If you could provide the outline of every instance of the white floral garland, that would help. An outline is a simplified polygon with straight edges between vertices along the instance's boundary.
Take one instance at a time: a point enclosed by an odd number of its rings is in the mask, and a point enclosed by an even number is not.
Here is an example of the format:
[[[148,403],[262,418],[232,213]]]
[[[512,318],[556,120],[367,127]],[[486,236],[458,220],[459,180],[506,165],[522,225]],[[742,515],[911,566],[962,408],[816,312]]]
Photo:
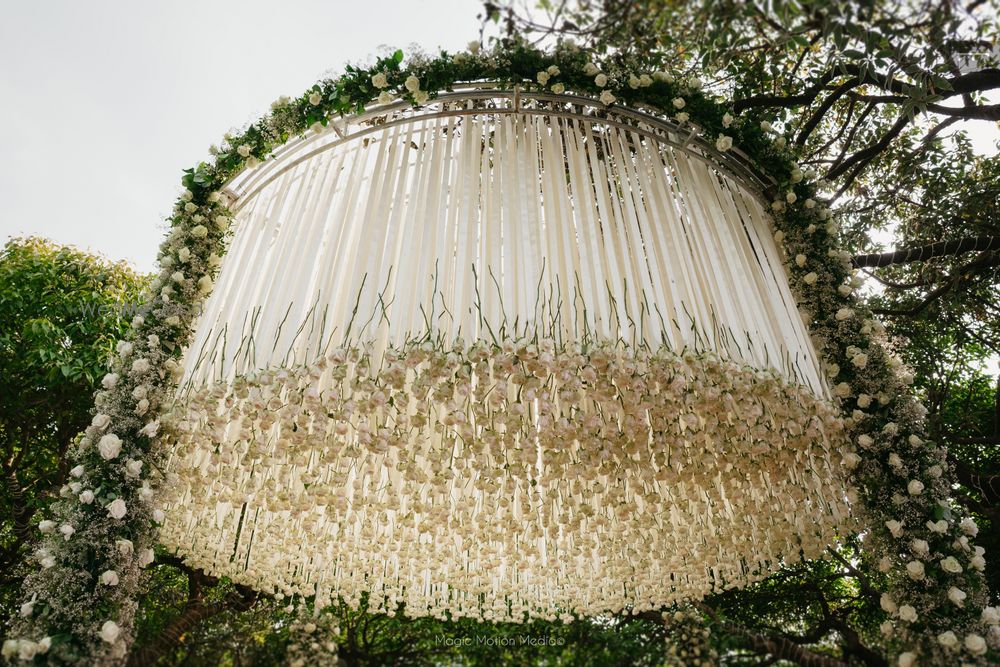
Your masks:
[[[836,227],[808,184],[809,175],[794,164],[782,137],[767,138],[774,128],[737,118],[701,93],[697,79],[678,80],[664,72],[642,72],[641,63],[594,63],[580,50],[565,46],[548,55],[522,46],[486,53],[475,45],[466,53],[434,59],[412,59],[404,69],[401,52],[316,86],[297,100],[278,100],[270,115],[212,151],[215,159],[186,172],[187,189],[172,217],[172,232],[161,248],[161,272],[146,314],[139,319],[96,398],[97,412],[75,455],[74,480],[40,526],[44,538],[36,557],[43,567],[25,581],[25,600],[12,637],[3,644],[4,657],[64,664],[113,664],[121,661],[129,644],[141,567],[150,561],[156,515],[154,468],[160,464],[155,419],[176,378],[176,361],[221,255],[228,216],[217,192],[234,173],[257,164],[291,136],[324,127],[332,115],[351,113],[370,101],[388,102],[398,95],[418,105],[455,81],[495,80],[532,83],[557,93],[569,90],[598,97],[605,105],[641,103],[668,110],[682,123],[697,118],[702,132],[721,152],[737,146],[755,157],[762,169],[780,178],[782,185],[772,207],[801,309],[818,346],[825,354],[836,393],[850,411],[847,422],[861,455],[853,477],[864,515],[866,557],[874,557],[891,584],[882,601],[886,645],[901,667],[919,664],[985,664],[1000,647],[1000,611],[987,605],[983,553],[970,542],[978,529],[950,499],[951,476],[943,449],[923,439],[923,409],[908,390],[909,374],[888,350],[881,327],[852,296],[861,280],[850,268],[849,256],[835,246]]]

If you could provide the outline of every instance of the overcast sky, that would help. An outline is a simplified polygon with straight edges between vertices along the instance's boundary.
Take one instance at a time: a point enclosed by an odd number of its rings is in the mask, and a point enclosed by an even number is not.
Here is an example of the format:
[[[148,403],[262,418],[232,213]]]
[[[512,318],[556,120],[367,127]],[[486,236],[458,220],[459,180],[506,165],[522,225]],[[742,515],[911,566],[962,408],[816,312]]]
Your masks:
[[[0,170],[0,243],[11,235],[40,235],[134,264],[140,270],[151,271],[170,207],[180,190],[181,171],[207,157],[207,146],[219,142],[226,131],[252,120],[281,95],[298,95],[329,70],[339,70],[346,61],[366,62],[383,47],[459,50],[478,35],[480,0],[299,0],[267,1],[27,0],[7,3],[0,18]],[[990,152],[998,131],[986,123],[975,123],[978,149]]]
[[[207,148],[230,129],[254,119],[281,95],[299,95],[329,70],[340,70],[345,62],[366,62],[386,46],[459,49],[478,36],[479,0],[300,0],[264,1],[31,0],[5,3],[0,18],[0,197],[0,244],[10,235],[40,235],[130,263],[149,272],[166,226],[163,220],[180,190],[181,171],[207,157]]]

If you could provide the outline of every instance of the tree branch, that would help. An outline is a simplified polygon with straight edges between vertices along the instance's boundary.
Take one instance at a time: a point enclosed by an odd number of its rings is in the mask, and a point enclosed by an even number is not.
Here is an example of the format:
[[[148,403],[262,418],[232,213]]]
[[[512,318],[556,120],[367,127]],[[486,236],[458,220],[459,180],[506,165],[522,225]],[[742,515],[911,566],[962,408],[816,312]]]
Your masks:
[[[916,247],[888,252],[857,255],[852,258],[852,263],[856,268],[867,267],[881,267],[898,264],[903,264],[920,261],[942,256],[956,256],[970,252],[985,251],[1000,248],[1000,237],[994,236],[980,236],[948,241],[942,241]]]

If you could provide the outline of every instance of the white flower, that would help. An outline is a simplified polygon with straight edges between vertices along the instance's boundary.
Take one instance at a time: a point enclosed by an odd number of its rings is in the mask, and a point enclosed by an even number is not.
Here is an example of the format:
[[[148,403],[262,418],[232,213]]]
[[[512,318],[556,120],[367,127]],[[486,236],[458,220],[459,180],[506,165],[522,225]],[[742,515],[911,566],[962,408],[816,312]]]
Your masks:
[[[213,286],[213,282],[210,276],[204,274],[198,281],[197,283],[199,290],[202,294],[206,294],[210,292]]]
[[[956,647],[958,643],[958,639],[954,632],[950,631],[946,631],[938,635],[937,638],[938,643],[946,648],[952,649]]]
[[[927,521],[925,525],[931,532],[939,534],[943,534],[947,532],[948,524],[946,520],[942,519],[935,522],[931,521]]]
[[[125,539],[120,539],[116,541],[116,546],[120,554],[125,557],[129,557],[134,551],[134,546],[131,540]]]
[[[874,444],[874,440],[871,436],[866,434],[861,434],[857,439],[859,446],[863,448],[870,448]]]
[[[316,134],[322,134],[325,128],[321,121],[317,121],[309,126],[309,130]]]
[[[916,655],[911,652],[902,652],[898,657],[897,664],[898,662],[898,667],[916,667]]]
[[[153,519],[156,523],[161,524],[165,521],[165,513],[160,509],[158,508],[153,511]]]
[[[907,573],[912,580],[922,580],[925,575],[925,570],[924,565],[922,562],[914,560],[909,562],[906,567]]]
[[[978,555],[971,558],[969,562],[969,566],[976,571],[983,572],[985,568],[986,563],[984,557],[980,555]]]
[[[139,431],[143,435],[152,438],[157,434],[159,426],[158,419],[148,423]]]
[[[241,157],[245,158],[249,156],[251,151],[251,147],[247,144],[243,144],[237,147],[237,152]]]
[[[474,40],[468,43],[467,48],[472,54],[478,53],[481,47],[479,42]]]
[[[131,342],[122,340],[117,343],[116,350],[120,356],[125,357],[132,353],[133,346]]]
[[[600,71],[598,67],[594,63],[590,62],[585,65],[583,70],[585,75],[589,76],[593,76],[597,75]]]
[[[903,523],[897,520],[889,520],[884,523],[889,530],[893,537],[899,538],[902,533]]]
[[[688,121],[690,117],[687,112],[682,112],[675,114],[675,117],[679,122],[684,123]]]
[[[642,87],[647,87],[652,85],[653,81],[652,77],[647,74],[642,74],[639,78],[639,85]]]
[[[797,196],[794,192],[790,191],[786,193],[786,200],[789,204],[793,203],[797,200]]]
[[[927,473],[931,478],[937,479],[941,477],[943,473],[941,466],[935,464],[927,469]]]
[[[88,489],[83,491],[79,496],[80,502],[84,504],[91,504],[94,500],[95,496],[93,491]]]
[[[970,633],[965,637],[964,644],[967,650],[974,655],[979,656],[985,654],[987,650],[986,640],[981,636],[974,633]]]
[[[786,145],[787,141],[785,137],[783,136],[778,136],[774,141],[775,145],[779,147],[780,148],[784,148]]]
[[[308,100],[310,104],[314,106],[318,106],[322,101],[322,96],[320,92],[314,90],[309,96]]]
[[[196,204],[189,202],[184,205],[184,211],[188,213],[193,213],[199,209]]]
[[[885,573],[889,572],[892,568],[892,561],[887,557],[883,556],[880,560],[877,566],[880,572]]]
[[[55,566],[55,559],[51,556],[45,556],[40,561],[40,565],[45,569],[51,568]]]
[[[616,97],[608,90],[603,90],[599,98],[600,102],[605,105],[611,105],[616,101]]]
[[[684,108],[686,104],[685,98],[681,97],[677,97],[672,100],[673,107],[679,110]]]
[[[122,447],[122,442],[118,436],[114,434],[107,434],[102,436],[98,443],[98,449],[102,457],[106,460],[110,460],[116,458],[120,452]]]
[[[204,225],[197,225],[190,230],[191,236],[195,238],[204,238],[207,236],[208,230]]]
[[[887,620],[881,623],[879,627],[882,634],[886,636],[891,636],[893,629],[893,625],[891,621]]]
[[[117,573],[113,570],[106,570],[101,574],[100,579],[101,583],[108,586],[114,586],[118,585],[119,581],[119,577]]]
[[[843,459],[845,466],[849,469],[853,469],[857,467],[861,460],[860,456],[853,452],[848,452],[850,453],[845,454]]]
[[[15,639],[6,639],[3,644],[1,655],[5,658],[12,658],[18,651],[19,642]]]
[[[64,539],[68,541],[72,536],[75,532],[75,528],[69,524],[64,524],[60,526],[59,531],[64,537]]]
[[[149,406],[149,399],[143,398],[138,401],[134,410],[134,414],[141,416],[148,410]]]
[[[728,128],[732,123],[734,119],[732,115],[728,113],[725,113],[722,118],[723,127]]]
[[[944,571],[955,574],[963,572],[963,569],[959,562],[952,556],[948,556],[940,561],[940,565]]]
[[[670,74],[661,70],[654,72],[653,77],[655,80],[668,83],[672,82],[675,78]]]
[[[929,554],[929,545],[926,540],[914,538],[911,542],[911,550],[915,553],[920,556],[925,556]]]
[[[418,78],[414,75],[410,75],[404,82],[404,86],[407,91],[414,93],[420,89],[420,83]]]
[[[911,480],[908,484],[907,489],[908,493],[914,496],[922,494],[925,487],[921,481],[917,480]]]
[[[44,534],[50,533],[54,530],[56,525],[54,521],[50,520],[42,520],[38,525],[39,530]]]
[[[393,95],[387,91],[382,91],[379,95],[377,99],[379,104],[387,104],[393,101]]]
[[[812,285],[816,283],[818,279],[818,274],[815,272],[808,272],[803,278],[803,282],[808,285]]]
[[[550,74],[546,71],[539,71],[536,76],[538,83],[544,86],[549,82]]]
[[[105,375],[102,379],[102,385],[104,389],[109,390],[113,388],[118,382],[120,376],[116,373],[110,373]]]
[[[901,457],[895,452],[891,452],[888,458],[888,462],[891,467],[898,469],[902,467],[903,463]]]
[[[807,256],[801,253],[796,255],[794,259],[795,264],[799,267],[804,267],[807,262]]]
[[[125,503],[121,498],[117,498],[107,506],[108,514],[111,517],[115,519],[121,519],[126,515],[127,507]]]
[[[129,459],[126,463],[125,467],[126,469],[126,475],[131,478],[138,478],[141,474],[143,466],[143,461],[139,460]]]
[[[107,620],[102,626],[99,634],[102,640],[110,644],[115,643],[121,634],[121,630],[117,623],[111,620]]]
[[[716,149],[722,152],[727,151],[731,149],[733,145],[733,141],[732,137],[725,135],[719,135],[716,141]]]
[[[171,315],[164,319],[165,323],[169,326],[178,326],[180,323],[180,318],[175,315]]]
[[[977,536],[979,530],[976,521],[971,517],[965,517],[959,524],[960,529],[967,535],[973,537]]]
[[[760,124],[760,128],[765,132],[768,132],[772,130],[772,126],[770,122],[766,121],[762,121]]]
[[[183,283],[185,279],[184,273],[180,271],[176,271],[171,274],[171,280],[177,283]]]
[[[893,599],[887,593],[883,593],[880,598],[880,607],[888,613],[893,614],[898,610],[897,606]]]
[[[857,398],[857,404],[860,408],[865,409],[869,407],[871,403],[871,397],[867,394],[860,394]]]
[[[640,87],[641,83],[640,79],[634,74],[629,75],[628,85],[633,89],[636,89]]]
[[[138,563],[140,567],[144,568],[151,564],[154,560],[155,556],[153,550],[150,548],[146,548],[139,553],[138,559]]]
[[[84,471],[84,467],[82,465],[78,465],[70,470],[70,474],[72,477],[79,478],[83,475]]]
[[[556,83],[551,86],[551,91],[556,94],[562,94],[565,90],[565,85],[562,83]]]
[[[915,608],[910,605],[905,604],[899,607],[899,615],[901,620],[908,622],[915,622],[918,617]]]
[[[805,208],[808,209],[812,209],[816,206],[816,202],[815,200],[811,198],[807,198],[804,203]]]
[[[608,78],[604,73],[600,73],[595,76],[595,84],[599,87],[604,88],[608,83]]]
[[[95,427],[98,431],[102,431],[106,429],[111,423],[111,419],[109,415],[101,413],[94,415],[92,420],[91,425]]]
[[[151,366],[150,362],[144,358],[139,358],[132,363],[131,370],[133,373],[140,374],[148,372],[150,370]]]
[[[988,625],[996,625],[1000,624],[1000,609],[992,606],[988,606],[983,609],[981,616],[981,620]]]
[[[849,319],[854,316],[854,312],[852,309],[844,307],[846,308],[840,308],[836,313],[835,317],[837,321],[843,321]]]
[[[949,588],[947,595],[949,600],[958,607],[963,607],[965,599],[967,598],[967,594],[959,588],[953,586]]]
[[[852,390],[850,385],[846,382],[842,382],[834,387],[834,393],[839,397],[844,398],[851,395]],[[860,437],[859,440],[860,443]]]
[[[868,355],[864,353],[860,353],[853,356],[851,360],[852,364],[856,367],[860,369],[864,369],[868,362]]]

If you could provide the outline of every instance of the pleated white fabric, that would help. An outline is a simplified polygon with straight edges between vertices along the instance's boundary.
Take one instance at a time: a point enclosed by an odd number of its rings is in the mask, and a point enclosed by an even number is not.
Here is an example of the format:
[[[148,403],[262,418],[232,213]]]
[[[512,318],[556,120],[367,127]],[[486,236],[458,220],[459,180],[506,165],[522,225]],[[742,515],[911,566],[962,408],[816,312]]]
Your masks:
[[[817,357],[790,292],[765,211],[758,200],[740,184],[680,150],[666,147],[628,130],[585,120],[519,115],[417,119],[319,153],[285,171],[238,205],[234,239],[186,360],[187,377],[195,383],[230,379],[250,370],[311,361],[334,347],[375,340],[383,347],[430,335],[436,339],[494,339],[541,335],[569,341],[592,337],[655,347],[710,350],[758,368],[771,368],[825,396]]]

